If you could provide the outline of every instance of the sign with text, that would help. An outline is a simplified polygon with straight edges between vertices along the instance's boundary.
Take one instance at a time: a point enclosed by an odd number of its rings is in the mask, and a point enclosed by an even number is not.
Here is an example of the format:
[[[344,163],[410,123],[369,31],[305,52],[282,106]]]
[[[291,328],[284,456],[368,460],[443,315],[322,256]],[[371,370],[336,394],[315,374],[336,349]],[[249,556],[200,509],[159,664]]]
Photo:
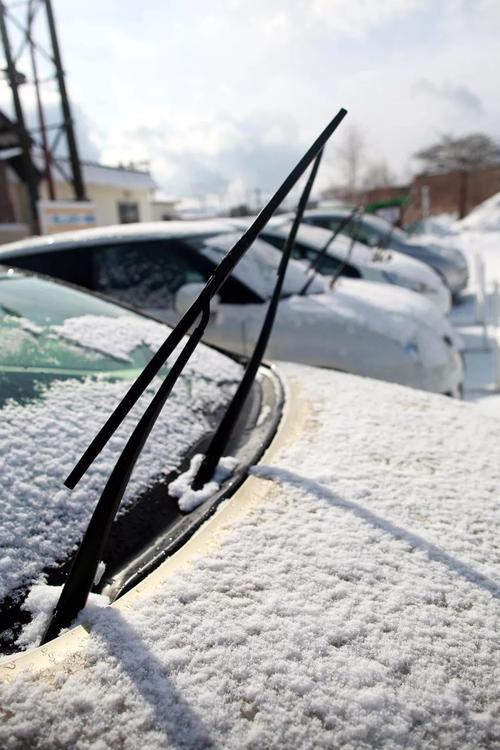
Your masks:
[[[96,220],[95,205],[91,202],[83,201],[79,202],[67,201],[54,201],[42,200],[38,202],[38,208],[41,234],[51,234],[65,231],[88,228],[96,226]]]

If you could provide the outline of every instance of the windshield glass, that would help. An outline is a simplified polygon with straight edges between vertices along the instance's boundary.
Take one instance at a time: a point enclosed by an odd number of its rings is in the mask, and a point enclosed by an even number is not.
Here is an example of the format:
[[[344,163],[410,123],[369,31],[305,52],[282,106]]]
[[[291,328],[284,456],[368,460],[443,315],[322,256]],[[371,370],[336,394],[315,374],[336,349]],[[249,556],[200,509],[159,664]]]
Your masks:
[[[264,299],[270,299],[276,282],[276,274],[282,255],[277,249],[263,240],[257,239],[235,269],[233,275],[257,293]],[[290,259],[283,286],[282,296],[289,296],[300,293],[305,284],[311,278],[311,273],[303,263]],[[240,235],[223,235],[205,240],[202,244],[202,252],[213,261],[218,262],[235,243]],[[315,277],[309,288],[308,293],[322,293],[327,291],[327,286],[320,277]]]
[[[138,373],[164,341],[170,330],[167,326],[80,291],[47,280],[8,270],[0,273],[0,549],[0,601],[25,589],[43,572],[59,569],[80,539],[109,472],[145,405],[139,403],[131,412],[73,494],[62,483],[93,436],[102,425],[111,408],[118,403]],[[148,490],[179,466],[189,452],[212,431],[222,409],[226,406],[241,376],[241,365],[200,343],[161,414],[137,464],[120,511],[125,512]],[[155,378],[144,397],[150,399],[162,380]],[[165,376],[176,353],[159,374]]]
[[[82,320],[82,334],[89,316],[103,318],[108,320],[126,315],[126,311],[100,299],[63,286],[56,286],[36,277],[23,276],[10,271],[0,274],[0,405],[10,398],[21,400],[34,397],[40,390],[40,385],[47,385],[55,379],[80,378],[100,374],[112,375],[116,378],[132,378],[146,364],[152,353],[145,345],[140,345],[125,356],[107,351],[96,336],[91,335],[86,347],[77,343],[69,333],[68,321]]]

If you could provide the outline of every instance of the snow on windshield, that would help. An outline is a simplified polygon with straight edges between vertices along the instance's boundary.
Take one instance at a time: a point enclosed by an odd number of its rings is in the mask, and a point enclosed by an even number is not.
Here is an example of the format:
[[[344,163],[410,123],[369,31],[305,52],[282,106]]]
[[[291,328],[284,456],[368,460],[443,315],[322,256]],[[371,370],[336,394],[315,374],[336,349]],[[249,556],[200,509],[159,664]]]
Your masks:
[[[261,240],[257,239],[242,258],[232,273],[237,278],[264,299],[270,299],[276,283],[276,274],[282,255],[276,248]],[[283,287],[283,296],[292,295],[300,292],[310,277],[308,270],[301,262],[290,259],[287,269]],[[234,235],[223,235],[207,239],[201,247],[204,254],[217,264],[241,236],[233,234]],[[309,293],[318,293],[326,291],[326,286],[320,278],[315,277],[309,289]]]
[[[297,366],[282,367],[300,386],[301,409],[294,435],[267,464],[254,470],[268,492],[263,502],[249,503],[222,540],[206,544],[192,564],[159,583],[128,607],[99,609],[86,648],[57,673],[38,678],[7,673],[12,682],[1,687],[5,717],[0,727],[0,744],[8,747],[159,748],[460,748],[464,750],[499,746],[500,732],[498,721],[500,653],[498,643],[500,576],[496,537],[500,519],[496,488],[500,485],[499,421],[454,400],[347,375]]]
[[[44,568],[61,560],[70,552],[86,527],[91,512],[117,457],[146,404],[136,406],[87,475],[73,492],[63,488],[63,481],[106,418],[130,385],[130,379],[138,373],[134,369],[123,379],[96,378],[53,380],[49,386],[41,387],[33,400],[23,405],[8,399],[0,412],[0,598],[34,580]],[[211,429],[210,416],[228,401],[241,374],[241,367],[228,358],[200,344],[193,355],[154,428],[135,470],[124,503],[125,507],[139,493],[151,485],[153,479],[176,468],[188,449]],[[115,318],[90,315],[66,319],[63,324],[52,326],[52,334],[126,361],[138,346],[147,346],[153,353],[165,339],[169,329],[164,325],[128,314]],[[158,378],[148,390],[149,397],[159,384]]]

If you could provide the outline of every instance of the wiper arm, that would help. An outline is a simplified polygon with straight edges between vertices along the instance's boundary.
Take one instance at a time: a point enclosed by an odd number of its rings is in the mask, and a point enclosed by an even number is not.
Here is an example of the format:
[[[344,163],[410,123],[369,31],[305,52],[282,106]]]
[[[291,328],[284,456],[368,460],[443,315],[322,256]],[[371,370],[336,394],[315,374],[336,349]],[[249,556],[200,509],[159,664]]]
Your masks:
[[[357,241],[357,232],[364,210],[364,206],[359,206],[352,215],[356,216],[355,223],[348,251],[345,257],[330,280],[330,289],[333,289],[336,282],[346,266],[350,259],[352,252]]]
[[[59,600],[43,638],[42,644],[56,636],[62,628],[69,625],[84,605],[94,582],[96,573],[112,524],[136,462],[147,438],[176,382],[200,340],[209,320],[211,299],[256,238],[274,212],[310,164],[316,158],[315,175],[323,147],[348,112],[341,108],[338,113],[320,135],[285,180],[249,228],[220,262],[197,299],[181,319],[163,344],[146,366],[95,438],[65,482],[67,486],[74,487],[147,387],[168,357],[200,316],[198,325],[184,345],[179,355],[130,436],[113,469],[95,509],[74,560]]]
[[[251,390],[255,377],[260,366],[271,334],[289,261],[299,226],[301,222],[316,176],[322,156],[321,150],[316,158],[305,186],[301,195],[294,220],[283,249],[277,274],[277,279],[261,329],[255,346],[247,365],[242,379],[207,449],[203,460],[192,484],[194,490],[199,489],[209,481],[213,475],[227,445],[244,404]]]
[[[349,225],[358,210],[356,206],[348,216],[344,218],[334,231],[331,236],[323,247],[318,253],[314,259],[312,259],[308,269],[311,274],[310,278],[306,282],[300,292],[300,295],[305,295],[310,286],[321,263],[331,245],[344,228]]]
[[[391,224],[390,230],[387,234],[383,244],[383,249],[387,249],[392,238],[394,232],[395,226],[395,224]]]
[[[216,268],[198,297],[148,363],[92,441],[65,481],[66,486],[73,489],[91,465],[160,369],[202,312],[206,299],[211,300],[228,277],[237,263],[256,239],[276,210],[305,171],[321,150],[348,112],[342,108],[313,143],[246,231],[224,257]]]

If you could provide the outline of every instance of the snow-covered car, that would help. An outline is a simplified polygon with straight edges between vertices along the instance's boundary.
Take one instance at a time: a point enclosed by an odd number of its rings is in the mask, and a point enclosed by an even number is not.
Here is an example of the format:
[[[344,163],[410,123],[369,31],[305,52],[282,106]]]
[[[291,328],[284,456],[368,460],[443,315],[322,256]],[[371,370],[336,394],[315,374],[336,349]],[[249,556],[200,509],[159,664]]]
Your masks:
[[[432,303],[408,290],[393,287],[370,291],[370,282],[342,280],[332,292],[323,277],[310,274],[301,262],[291,261],[286,275],[283,295],[267,353],[268,359],[287,360],[333,368],[452,395],[459,395],[463,378],[463,367],[453,329]],[[175,324],[190,305],[223,256],[237,239],[237,235],[228,233],[226,222],[164,222],[110,227],[61,234],[56,237],[26,240],[0,249],[0,260],[82,285],[134,306],[170,324]],[[205,336],[207,342],[238,354],[248,355],[256,340],[274,285],[281,252],[258,239],[219,292]],[[309,281],[307,292],[300,294]]]
[[[82,614],[82,623],[51,643],[0,663],[0,746],[13,750],[36,748],[113,750],[144,747],[150,750],[216,748],[266,748],[310,750],[314,748],[462,748],[496,748],[500,745],[498,620],[500,594],[498,548],[500,460],[497,419],[468,404],[351,375],[295,365],[278,366],[287,392],[284,416],[274,440],[242,486],[188,542],[143,581],[108,607],[103,599],[93,601]],[[42,587],[30,603],[42,622],[51,590]],[[34,622],[29,643],[36,642],[41,625]],[[45,457],[42,435],[36,445]],[[43,464],[53,474],[54,459]],[[51,502],[46,494],[40,508]]]
[[[329,230],[314,226],[301,224],[294,245],[293,257],[304,260],[315,267],[318,272],[324,275],[336,277],[338,273],[345,276],[386,283],[410,289],[423,295],[435,304],[443,314],[448,315],[451,305],[451,294],[439,276],[426,264],[395,251],[369,247],[361,243],[352,244],[351,240],[342,235],[337,236],[333,242],[328,244],[332,234]],[[261,234],[261,238],[282,250],[290,229],[290,223],[278,217],[269,223]],[[322,253],[324,246],[328,246],[326,253]],[[321,252],[321,259],[315,264]]]
[[[468,265],[466,257],[459,249],[451,247],[444,247],[442,243],[420,242],[418,236],[413,238],[401,229],[392,225],[380,217],[372,215],[364,214],[359,221],[351,222],[342,230],[345,234],[350,235],[355,232],[357,240],[370,247],[379,247],[391,249],[425,263],[431,267],[442,279],[452,294],[456,298],[468,283]],[[338,208],[326,209],[319,208],[307,210],[304,214],[303,222],[334,231],[350,214],[352,210]]]
[[[171,330],[167,326],[98,297],[35,275],[0,268],[0,632],[0,653],[10,651],[28,614],[21,608],[32,583],[44,576],[48,583],[59,584],[67,573],[68,561],[85,528],[111,464],[122,449],[140,406],[134,408],[83,482],[73,493],[63,487],[63,481],[92,436]],[[167,502],[166,486],[172,474],[202,448],[241,379],[243,369],[237,361],[200,344],[174,390],[139,461],[105,555],[106,570],[101,583],[117,590],[128,584],[195,529],[214,505],[206,504],[185,517],[174,502]],[[279,415],[280,387],[269,368],[261,368],[259,381],[254,385],[245,419],[237,433],[237,453],[256,457]],[[168,361],[145,395],[148,399],[172,364]],[[245,429],[251,434],[253,443],[244,436]]]

